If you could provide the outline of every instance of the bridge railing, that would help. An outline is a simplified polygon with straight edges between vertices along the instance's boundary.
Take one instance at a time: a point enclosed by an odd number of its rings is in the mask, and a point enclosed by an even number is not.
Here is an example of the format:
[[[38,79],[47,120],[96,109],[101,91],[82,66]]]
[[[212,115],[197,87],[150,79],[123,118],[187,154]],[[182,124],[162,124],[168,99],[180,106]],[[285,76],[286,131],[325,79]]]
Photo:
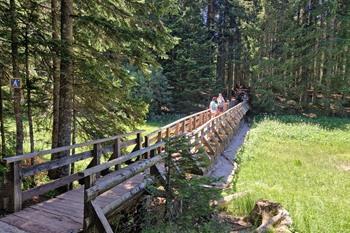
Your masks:
[[[233,135],[237,130],[239,123],[249,108],[247,103],[241,103],[218,116],[212,119],[208,110],[203,111],[199,114],[195,114],[163,127],[145,137],[145,148],[140,151],[132,152],[136,154],[125,156],[122,161],[121,158],[110,161],[108,163],[85,170],[81,173],[85,177],[84,204],[84,232],[96,232],[96,227],[98,232],[103,232],[112,233],[113,231],[108,221],[109,216],[121,210],[133,200],[144,192],[147,186],[154,184],[158,178],[160,182],[165,188],[166,184],[162,168],[166,154],[163,149],[166,143],[160,140],[174,136],[190,134],[196,150],[202,146],[206,148],[212,165],[217,156],[221,153]],[[131,178],[143,173],[144,177],[143,181],[113,201],[102,208],[97,203],[99,196],[105,193]],[[109,166],[113,166],[142,154],[147,159],[136,162],[112,173],[108,176],[96,181],[96,175]],[[146,143],[151,141],[148,139],[154,135],[162,135],[152,140],[157,142],[151,146]],[[182,127],[182,130],[176,130],[184,125],[189,128]]]
[[[11,211],[15,212],[21,210],[23,202],[31,199],[35,196],[41,195],[60,187],[69,185],[73,182],[84,178],[81,173],[77,172],[54,180],[44,184],[39,184],[32,188],[27,190],[23,190],[23,182],[26,177],[30,177],[40,173],[72,165],[77,162],[90,159],[89,167],[97,166],[102,162],[101,158],[102,154],[106,155],[110,152],[110,160],[118,158],[122,156],[121,150],[124,148],[135,145],[136,149],[141,149],[142,145],[142,138],[141,133],[144,132],[139,130],[134,132],[115,136],[103,139],[95,140],[83,143],[46,150],[11,157],[3,158],[9,168],[5,180],[5,187],[4,198],[5,206]],[[58,153],[67,152],[71,153],[72,150],[80,150],[81,152],[65,157],[52,160],[48,157],[47,160],[39,159],[43,161],[43,162],[28,166],[23,166],[28,159],[36,158],[37,159],[42,156],[50,156]],[[118,169],[117,165],[114,169]],[[134,136],[134,138],[129,138]]]
[[[162,141],[163,139],[179,135],[190,132],[199,127],[207,122],[211,119],[211,114],[209,109],[202,111],[191,115],[180,119],[167,125],[160,128],[145,136],[145,142],[148,146],[154,143]]]
[[[211,119],[207,122],[190,133],[191,141],[193,145],[192,151],[194,155],[199,148],[205,148],[206,151],[211,165],[213,165],[218,155],[220,155],[224,150],[234,134],[236,133],[240,123],[245,114],[249,110],[249,106],[247,102],[243,102],[229,109],[223,113]],[[209,167],[201,168],[203,174],[207,172],[210,168],[212,166],[207,166]]]
[[[164,146],[165,142],[159,142],[153,145],[131,153],[128,155],[112,160],[106,163],[86,170],[80,173],[85,178],[84,195],[84,232],[97,232],[93,229],[97,226],[99,232],[104,232],[113,233],[113,230],[108,222],[107,217],[118,210],[128,202],[143,193],[146,187],[154,183],[156,179],[155,174],[157,178],[162,177],[160,169],[158,169],[157,164],[162,163],[165,155],[164,153],[157,154],[160,148]],[[96,203],[96,199],[102,194],[114,188],[124,182],[142,173],[144,177],[143,181],[131,189],[124,193],[119,198],[114,200],[102,208]],[[96,178],[100,172],[109,167],[117,165],[136,157],[149,153],[150,157],[147,159],[138,161],[128,166],[113,172],[97,181]]]

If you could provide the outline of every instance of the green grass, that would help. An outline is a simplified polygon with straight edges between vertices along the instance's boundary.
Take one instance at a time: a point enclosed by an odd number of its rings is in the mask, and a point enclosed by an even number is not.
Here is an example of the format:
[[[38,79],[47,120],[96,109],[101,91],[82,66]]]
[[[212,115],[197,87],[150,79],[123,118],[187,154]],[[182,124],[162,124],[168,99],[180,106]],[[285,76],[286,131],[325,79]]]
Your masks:
[[[341,233],[350,232],[350,170],[346,170],[350,168],[350,119],[330,118],[307,119],[302,117],[288,116],[278,117],[258,117],[255,121],[243,148],[240,152],[241,164],[236,187],[238,192],[248,191],[249,195],[229,203],[228,210],[234,215],[247,215],[257,199],[267,199],[281,203],[291,214],[293,221],[293,227],[296,232],[329,233]]]

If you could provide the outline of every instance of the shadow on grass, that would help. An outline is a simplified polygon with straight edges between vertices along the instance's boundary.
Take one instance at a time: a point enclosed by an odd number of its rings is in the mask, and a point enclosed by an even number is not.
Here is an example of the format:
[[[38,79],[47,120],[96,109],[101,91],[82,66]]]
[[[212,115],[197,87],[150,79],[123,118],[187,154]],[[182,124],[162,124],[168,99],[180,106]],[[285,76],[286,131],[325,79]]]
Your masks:
[[[299,115],[277,115],[261,114],[256,116],[254,120],[255,122],[252,127],[256,127],[258,122],[259,123],[266,119],[274,120],[282,123],[291,124],[308,124],[318,126],[326,130],[350,130],[350,118],[330,117],[321,117],[311,118]]]

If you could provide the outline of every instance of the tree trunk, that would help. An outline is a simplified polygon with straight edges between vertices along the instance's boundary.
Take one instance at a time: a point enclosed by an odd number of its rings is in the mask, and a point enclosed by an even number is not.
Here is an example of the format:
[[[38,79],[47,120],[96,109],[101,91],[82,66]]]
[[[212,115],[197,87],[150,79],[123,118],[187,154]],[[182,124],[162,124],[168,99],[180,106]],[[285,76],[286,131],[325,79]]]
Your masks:
[[[2,83],[0,83],[0,124],[1,142],[1,154],[0,159],[6,156],[6,142],[5,133],[4,124],[3,107],[3,96],[2,87]],[[0,66],[0,70],[1,80],[5,79],[4,78],[4,67],[2,66]]]
[[[30,148],[30,152],[33,152],[35,147],[34,142],[34,134],[33,125],[31,104],[31,87],[30,80],[29,61],[29,40],[28,36],[29,30],[29,26],[27,23],[26,27],[25,38],[25,71],[27,98],[27,113],[29,128]],[[31,159],[31,163],[33,166],[34,162],[34,158]]]
[[[217,87],[219,88],[220,92],[224,86],[225,78],[225,74],[226,54],[226,39],[225,35],[226,31],[226,17],[225,12],[226,14],[226,9],[222,7],[220,7],[219,12],[219,22],[218,45],[217,66]]]
[[[20,79],[19,69],[18,64],[18,41],[17,39],[18,35],[18,31],[16,19],[16,5],[15,0],[10,0],[10,5],[11,27],[11,42],[12,68],[13,78]],[[16,154],[18,155],[23,154],[23,138],[24,140],[23,131],[23,126],[21,108],[21,88],[13,88],[13,102],[14,110],[16,125]]]
[[[59,58],[59,27],[58,22],[59,24],[58,7],[57,0],[51,0],[52,28],[52,38],[53,42],[52,51],[52,67],[53,89],[53,115],[52,138],[52,148],[53,148],[57,147],[58,143],[58,129],[59,123],[58,125],[59,115],[59,99],[60,81]]]
[[[60,75],[60,96],[59,100],[58,141],[58,147],[63,146],[69,145],[71,142],[71,131],[72,117],[73,103],[72,99],[73,95],[73,78],[72,80],[73,72],[72,54],[73,32],[73,21],[72,17],[73,11],[73,0],[61,0],[61,39],[62,43],[61,50],[61,61],[60,66],[61,70]],[[60,177],[70,175],[69,166],[65,166],[61,168],[54,171],[52,175],[56,177]],[[53,154],[54,158],[61,158],[69,156],[69,151],[65,151],[54,155]]]
[[[207,11],[207,28],[208,26],[209,30],[211,30],[213,25],[214,25],[215,12],[215,8],[214,5],[213,0],[208,0]]]

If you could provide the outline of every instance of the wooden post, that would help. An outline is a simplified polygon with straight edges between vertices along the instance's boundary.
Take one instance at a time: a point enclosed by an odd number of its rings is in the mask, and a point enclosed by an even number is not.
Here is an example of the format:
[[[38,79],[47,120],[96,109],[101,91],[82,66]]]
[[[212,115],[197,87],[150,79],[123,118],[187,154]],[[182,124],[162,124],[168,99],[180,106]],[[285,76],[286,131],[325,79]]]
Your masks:
[[[158,175],[158,172],[156,167],[155,165],[151,167],[150,168],[150,174],[156,176],[154,175]],[[156,154],[156,150],[151,150],[150,153],[150,158],[153,158]]]
[[[176,123],[175,130],[175,136],[178,136],[179,134],[179,123]]]
[[[167,128],[166,131],[166,137],[167,139],[170,138],[170,128]]]
[[[186,121],[185,119],[182,123],[182,133],[185,133],[186,131]]]
[[[193,127],[191,131],[195,130],[196,128],[196,116],[195,116],[191,119],[193,119],[193,123],[192,121],[193,126],[191,127]]]
[[[146,148],[151,145],[148,144],[150,144],[149,137],[147,136],[145,136],[145,140],[144,147]],[[144,154],[143,157],[145,159],[149,159],[150,157],[150,152],[148,152]]]
[[[121,156],[121,139],[119,138],[117,138],[114,143],[113,146],[113,150],[112,159],[115,159]],[[118,165],[115,165],[115,170],[118,170],[120,167],[119,163]]]
[[[91,163],[91,167],[93,167],[99,165],[101,160],[101,153],[102,147],[100,143],[98,143],[93,145],[93,152],[92,150],[93,159]],[[96,176],[99,177],[99,174]]]
[[[13,212],[17,212],[21,210],[22,208],[22,195],[21,184],[22,186],[21,170],[20,165],[21,161],[17,161],[10,164],[10,170],[8,173],[8,179],[9,183],[6,185],[8,185],[10,202],[10,211]]]
[[[92,187],[96,182],[96,174],[93,174],[84,178],[84,217],[83,226],[84,232],[93,232],[94,230],[94,223],[93,225],[94,214],[92,206],[90,201],[86,201],[87,199],[86,194],[86,190]]]
[[[137,150],[140,150],[142,147],[142,134],[141,133],[137,133],[136,138],[136,146]]]
[[[162,140],[162,131],[158,132],[157,142],[161,142]],[[161,153],[162,148],[160,146],[158,149],[158,153]]]
[[[143,140],[142,139],[142,135],[141,133],[137,133],[136,138],[136,145],[135,149],[138,150],[142,149],[142,144]],[[138,157],[137,156],[137,160],[142,159],[143,156],[142,155]]]

